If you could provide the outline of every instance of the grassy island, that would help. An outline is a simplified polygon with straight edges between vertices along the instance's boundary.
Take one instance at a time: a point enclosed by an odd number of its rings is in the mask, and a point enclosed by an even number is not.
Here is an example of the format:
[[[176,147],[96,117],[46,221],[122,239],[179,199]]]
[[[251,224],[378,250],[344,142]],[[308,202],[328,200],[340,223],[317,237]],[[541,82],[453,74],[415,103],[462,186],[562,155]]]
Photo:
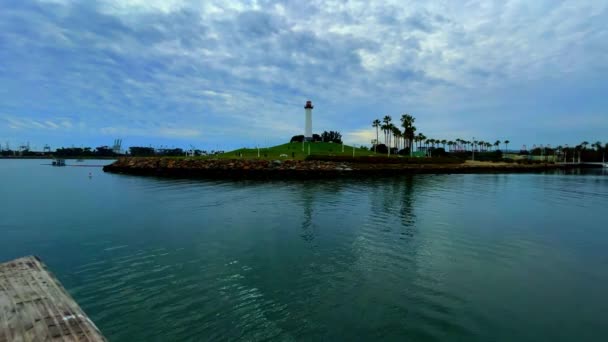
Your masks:
[[[426,173],[491,173],[514,172],[538,172],[563,167],[557,164],[549,163],[477,162],[465,160],[456,156],[420,157],[389,156],[364,149],[338,144],[316,142],[318,143],[290,143],[262,149],[240,149],[211,156],[183,157],[124,157],[103,168],[107,172],[158,176],[241,179],[297,179],[343,177],[347,176],[366,177]]]
[[[211,156],[201,157],[202,158],[237,159],[258,159],[269,160],[284,159],[305,160],[309,155],[324,156],[341,156],[352,157],[354,149],[354,156],[381,156],[365,148],[357,148],[352,146],[325,142],[307,142],[303,143],[295,142],[293,143],[288,143],[266,148],[243,148],[220,154]]]

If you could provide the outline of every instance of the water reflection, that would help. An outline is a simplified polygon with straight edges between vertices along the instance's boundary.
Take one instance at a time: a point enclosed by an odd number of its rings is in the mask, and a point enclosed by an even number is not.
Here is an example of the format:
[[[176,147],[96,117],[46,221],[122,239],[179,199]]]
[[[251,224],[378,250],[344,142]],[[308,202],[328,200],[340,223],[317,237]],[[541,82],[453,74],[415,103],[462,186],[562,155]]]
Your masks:
[[[440,186],[438,183],[447,180],[447,177],[417,176],[408,175],[408,176],[388,178],[387,179],[374,181],[371,185],[370,196],[370,207],[375,216],[381,220],[380,230],[384,232],[388,232],[398,228],[407,228],[401,230],[405,235],[412,236],[415,228],[417,215],[415,211],[417,198],[429,188]],[[395,222],[394,218],[399,218],[399,223]]]
[[[341,200],[341,196],[342,188],[348,184],[340,181],[309,181],[296,184],[299,198],[297,202],[302,207],[303,217],[301,227],[301,238],[308,243],[314,242],[315,238],[315,219],[314,215],[316,206],[327,208],[336,207]]]
[[[182,340],[533,340],[542,335],[546,340],[593,340],[608,334],[601,313],[608,311],[604,287],[608,280],[606,252],[608,218],[601,214],[608,204],[608,170],[526,175],[434,175],[304,182],[216,182],[159,179],[98,174],[91,183],[84,168],[56,169],[27,163],[6,177],[15,181],[2,184],[12,200],[0,206],[0,260],[31,253],[40,255],[111,341]],[[24,203],[38,210],[39,215],[20,215]],[[571,310],[585,302],[585,311]],[[559,320],[564,329],[550,329]],[[61,193],[62,201],[53,200]]]
[[[400,217],[402,221],[403,227],[413,227],[416,219],[416,216],[414,212],[415,191],[414,184],[414,177],[410,176],[406,176],[400,184],[404,184],[400,190],[401,195],[402,193],[401,204]],[[425,182],[425,177],[419,177],[416,183],[419,187],[423,186]],[[406,230],[406,235],[413,236],[412,230]]]
[[[315,236],[314,229],[312,222],[313,218],[313,206],[315,199],[315,194],[316,190],[312,182],[302,184],[301,195],[301,201],[304,215],[301,227],[301,236],[303,240],[310,243],[314,240]]]

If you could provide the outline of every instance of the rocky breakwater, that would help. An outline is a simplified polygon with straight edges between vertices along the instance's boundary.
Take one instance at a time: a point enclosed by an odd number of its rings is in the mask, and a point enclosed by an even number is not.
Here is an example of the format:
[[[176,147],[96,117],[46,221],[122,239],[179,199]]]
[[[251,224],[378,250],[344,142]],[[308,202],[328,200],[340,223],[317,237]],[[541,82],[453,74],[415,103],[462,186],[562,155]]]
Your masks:
[[[281,160],[204,159],[188,158],[179,159],[171,158],[134,158],[121,158],[112,164],[108,165],[102,169],[106,172],[155,176],[178,177],[225,178],[244,179],[267,178],[313,178],[337,176],[353,171],[352,167],[344,163],[323,161]]]
[[[439,174],[458,173],[500,173],[523,172],[540,172],[561,167],[553,164],[527,164],[476,162],[450,163],[378,163],[310,160],[265,160],[174,158],[122,158],[110,165],[104,167],[104,172],[171,177],[242,179],[283,179],[296,178],[300,179],[341,177],[346,175],[355,176],[382,176],[427,173]]]

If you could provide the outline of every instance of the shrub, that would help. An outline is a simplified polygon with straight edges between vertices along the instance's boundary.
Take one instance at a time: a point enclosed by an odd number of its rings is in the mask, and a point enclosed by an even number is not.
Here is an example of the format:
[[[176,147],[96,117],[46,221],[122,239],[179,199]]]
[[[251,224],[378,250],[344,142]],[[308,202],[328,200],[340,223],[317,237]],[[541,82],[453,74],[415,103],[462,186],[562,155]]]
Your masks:
[[[321,136],[322,141],[327,142],[331,142],[341,144],[342,142],[342,136],[340,132],[336,131],[324,131]]]
[[[324,161],[343,162],[351,162],[369,164],[459,164],[463,162],[462,159],[450,156],[440,157],[427,157],[421,158],[415,157],[389,158],[381,156],[355,156],[354,158],[351,156],[340,156],[314,155],[306,156],[306,160]]]
[[[440,147],[441,148],[432,148],[431,153],[432,156],[436,156],[438,157],[442,156],[446,156],[447,154],[444,148]]]
[[[481,161],[498,162],[503,160],[502,157],[503,156],[501,151],[494,151],[490,152],[476,152],[474,158],[477,161]],[[469,151],[465,152],[453,152],[449,154],[449,155],[468,160],[472,159],[472,153]],[[433,152],[433,156],[435,156],[437,152]]]
[[[379,144],[377,145],[372,145],[372,146],[371,150],[373,151],[375,147],[375,149],[377,153],[386,154],[388,153],[388,147],[384,144]]]
[[[303,142],[305,138],[304,135],[296,135],[291,138],[290,143],[299,142]]]
[[[398,154],[404,156],[408,156],[410,155],[410,151],[409,147],[407,147],[398,151]]]

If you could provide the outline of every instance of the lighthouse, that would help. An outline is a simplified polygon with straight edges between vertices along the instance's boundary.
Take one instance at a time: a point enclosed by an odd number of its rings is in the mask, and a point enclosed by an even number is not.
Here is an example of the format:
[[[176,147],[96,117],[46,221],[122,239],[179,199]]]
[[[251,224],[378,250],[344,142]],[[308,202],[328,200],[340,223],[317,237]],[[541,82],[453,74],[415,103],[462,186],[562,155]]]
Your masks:
[[[304,136],[306,141],[312,141],[313,134],[312,131],[312,109],[314,108],[311,101],[307,100],[305,107],[305,131]]]

